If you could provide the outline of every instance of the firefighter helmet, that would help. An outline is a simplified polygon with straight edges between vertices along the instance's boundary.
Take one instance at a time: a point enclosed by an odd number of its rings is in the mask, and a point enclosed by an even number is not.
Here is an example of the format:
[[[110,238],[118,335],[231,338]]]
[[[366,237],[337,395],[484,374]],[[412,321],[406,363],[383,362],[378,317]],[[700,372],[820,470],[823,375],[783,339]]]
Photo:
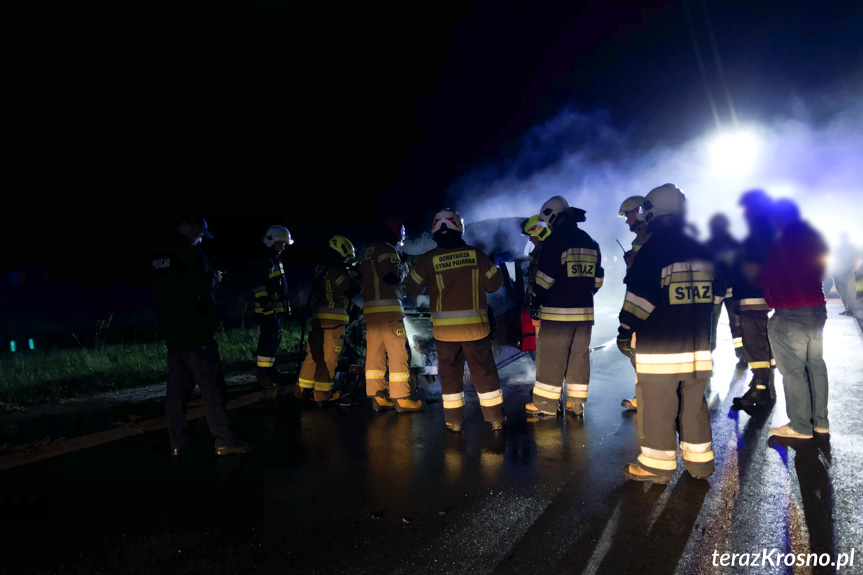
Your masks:
[[[340,235],[336,235],[331,238],[328,243],[329,247],[330,247],[346,259],[352,259],[356,257],[356,249],[349,239]]]
[[[445,208],[435,214],[432,229],[432,234],[436,233],[444,228],[446,228],[457,232],[463,236],[465,228],[462,216],[457,212],[448,208]]]
[[[634,210],[638,210],[642,205],[645,199],[644,197],[639,195],[634,195],[636,196],[631,196],[624,200],[619,209],[618,216],[625,217],[627,213]]]
[[[682,215],[684,207],[685,197],[684,193],[673,184],[669,183],[656,188],[650,191],[646,197],[643,204],[643,220],[649,223],[653,218],[666,215]]]
[[[263,243],[268,247],[272,247],[275,243],[280,241],[288,245],[294,244],[289,230],[286,227],[278,225],[269,227],[263,239]]]
[[[551,232],[545,223],[539,220],[541,215],[537,214],[523,221],[522,226],[523,234],[533,237],[535,237],[540,241],[546,239]]]
[[[540,220],[550,225],[553,225],[555,220],[559,214],[570,207],[567,201],[561,196],[554,196],[545,202],[542,206],[540,212]]]

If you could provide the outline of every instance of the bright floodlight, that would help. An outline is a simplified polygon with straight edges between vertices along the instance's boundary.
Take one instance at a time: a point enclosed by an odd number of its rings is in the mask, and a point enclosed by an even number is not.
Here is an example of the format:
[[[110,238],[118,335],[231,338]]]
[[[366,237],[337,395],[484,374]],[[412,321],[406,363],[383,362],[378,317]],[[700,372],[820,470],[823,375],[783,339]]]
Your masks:
[[[729,176],[744,175],[750,172],[756,164],[762,146],[760,137],[752,130],[737,130],[733,131],[720,133],[709,142],[709,152],[714,169],[718,172]]]

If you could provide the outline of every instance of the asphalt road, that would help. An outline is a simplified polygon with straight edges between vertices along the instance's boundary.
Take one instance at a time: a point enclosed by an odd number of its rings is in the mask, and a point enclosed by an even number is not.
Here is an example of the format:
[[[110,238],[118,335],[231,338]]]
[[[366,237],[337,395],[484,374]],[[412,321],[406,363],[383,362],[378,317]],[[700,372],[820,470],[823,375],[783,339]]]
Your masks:
[[[467,422],[461,435],[446,431],[439,401],[418,414],[373,413],[368,407],[305,409],[287,395],[232,412],[235,429],[259,448],[247,457],[214,458],[204,420],[193,423],[193,454],[175,463],[168,455],[167,431],[161,430],[0,473],[0,517],[4,526],[1,573],[161,573],[186,574],[257,573],[473,573],[650,573],[829,573],[837,568],[721,566],[722,553],[767,553],[770,563],[781,553],[828,553],[832,562],[854,549],[855,566],[842,567],[841,573],[863,573],[863,419],[859,405],[863,389],[863,343],[857,323],[833,308],[825,331],[826,357],[831,379],[831,436],[811,441],[768,441],[768,427],[786,422],[780,376],[776,378],[779,398],[772,411],[736,412],[730,400],[742,392],[749,373],[737,370],[726,325],[721,325],[715,375],[708,389],[718,473],[704,482],[679,471],[668,487],[625,482],[620,471],[637,456],[636,416],[619,408],[620,399],[632,396],[634,375],[628,361],[611,345],[592,354],[591,392],[584,419],[568,417],[526,423],[523,411],[533,380],[533,363],[526,357],[502,370],[508,427],[498,434],[482,421],[474,390],[468,390]],[[600,318],[596,336],[614,330]]]

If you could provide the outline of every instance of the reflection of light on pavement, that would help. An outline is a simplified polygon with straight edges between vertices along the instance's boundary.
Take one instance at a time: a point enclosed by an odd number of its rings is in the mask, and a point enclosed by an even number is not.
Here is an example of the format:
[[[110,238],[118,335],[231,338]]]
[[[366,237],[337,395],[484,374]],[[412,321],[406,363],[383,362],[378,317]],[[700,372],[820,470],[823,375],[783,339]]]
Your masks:
[[[582,574],[589,575],[594,575],[611,547],[613,536],[617,531],[617,527],[620,519],[622,508],[622,501],[618,502],[597,543],[585,569]]]

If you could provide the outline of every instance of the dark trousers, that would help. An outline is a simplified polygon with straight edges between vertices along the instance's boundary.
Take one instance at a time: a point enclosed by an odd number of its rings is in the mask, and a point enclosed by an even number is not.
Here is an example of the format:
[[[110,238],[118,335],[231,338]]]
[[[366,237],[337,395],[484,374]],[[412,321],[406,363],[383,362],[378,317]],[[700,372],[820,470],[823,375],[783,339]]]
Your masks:
[[[709,378],[683,378],[679,375],[651,376],[646,383],[636,383],[636,392],[638,407],[638,430],[641,453],[638,459],[639,465],[648,471],[661,475],[672,475],[676,469],[678,434],[681,452],[686,468],[693,476],[705,477],[714,472],[714,455],[712,449],[712,434],[705,392]]]
[[[257,366],[267,368],[273,367],[282,338],[282,319],[277,316],[262,318],[260,322],[260,332],[258,344],[256,352],[257,358]]]
[[[461,424],[464,419],[464,406],[463,383],[465,361],[470,371],[471,380],[476,388],[484,418],[488,422],[503,421],[504,417],[502,396],[500,388],[500,382],[496,364],[494,359],[490,336],[478,340],[466,342],[448,342],[435,340],[438,357],[438,368],[441,381],[445,419],[447,423]]]
[[[740,314],[734,311],[733,299],[725,298],[722,304],[714,306],[714,310],[711,337],[711,351],[715,350],[716,346],[718,325],[723,304],[729,319],[730,328],[733,344],[736,349],[742,347],[742,330]]]
[[[186,445],[188,424],[186,417],[186,410],[196,385],[200,388],[208,425],[216,447],[228,445],[235,439],[229,427],[229,421],[225,406],[224,393],[224,379],[217,345],[213,344],[194,350],[168,349],[168,373],[165,403],[165,408],[172,448],[182,449]]]
[[[536,381],[533,392],[533,403],[539,409],[547,413],[557,413],[563,383],[565,378],[567,402],[586,402],[588,395],[588,387],[590,375],[590,358],[589,353],[592,325],[587,323],[554,321],[547,320],[542,322],[540,331],[537,337]]]
[[[786,410],[792,428],[800,433],[811,434],[814,427],[829,429],[828,414],[828,382],[827,369],[823,357],[823,330],[827,317],[826,306],[790,309],[777,309],[769,323],[769,333],[772,346],[776,353],[776,362],[782,376],[786,399]]]
[[[765,381],[769,379],[770,369],[774,365],[772,352],[768,336],[768,310],[748,310],[740,313],[744,349],[749,367],[752,371],[755,377],[753,381]],[[767,383],[758,383],[759,386],[764,385],[763,389],[767,388]]]

